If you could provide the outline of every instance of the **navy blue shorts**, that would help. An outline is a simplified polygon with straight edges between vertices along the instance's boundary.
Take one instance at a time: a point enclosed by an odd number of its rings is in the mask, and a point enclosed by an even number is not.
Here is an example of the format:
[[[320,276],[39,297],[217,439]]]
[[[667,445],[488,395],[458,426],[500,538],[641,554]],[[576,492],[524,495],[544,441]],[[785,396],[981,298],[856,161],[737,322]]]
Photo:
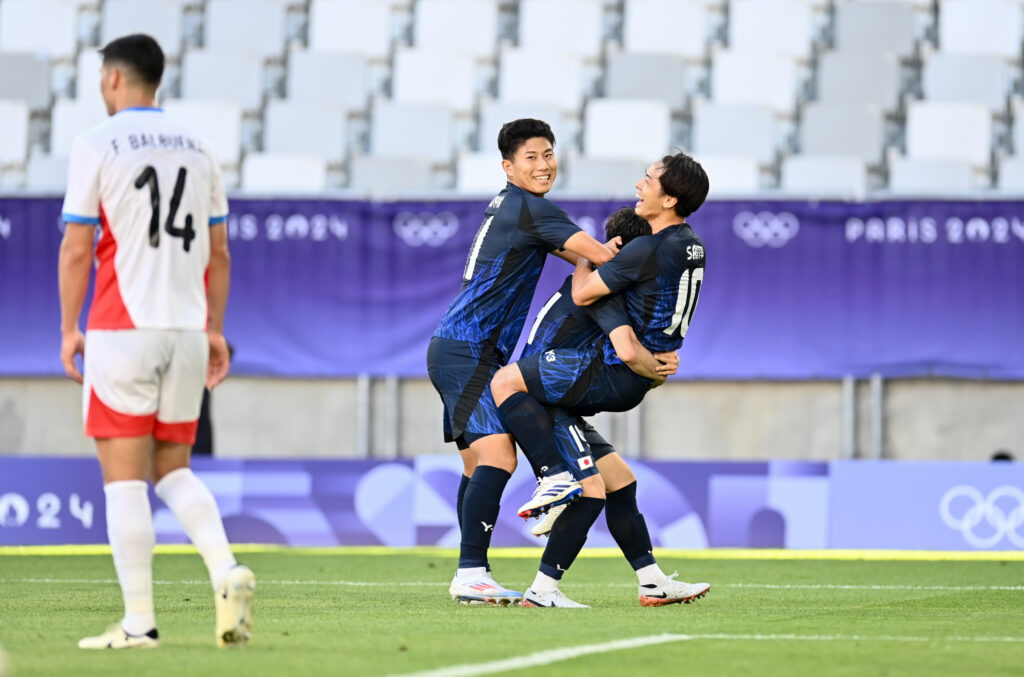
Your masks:
[[[543,404],[565,410],[577,416],[587,416],[602,412],[628,411],[639,404],[650,389],[651,381],[636,374],[624,364],[610,365],[605,364],[602,350],[594,347],[585,349],[556,349],[535,353],[516,362],[526,384],[528,393]]]
[[[429,378],[442,399],[444,407],[443,420],[444,438],[446,442],[455,442],[460,449],[466,449],[475,440],[491,434],[508,434],[493,399],[489,385],[494,373],[503,365],[500,355],[492,344],[478,344],[437,337],[430,340],[427,357]]]

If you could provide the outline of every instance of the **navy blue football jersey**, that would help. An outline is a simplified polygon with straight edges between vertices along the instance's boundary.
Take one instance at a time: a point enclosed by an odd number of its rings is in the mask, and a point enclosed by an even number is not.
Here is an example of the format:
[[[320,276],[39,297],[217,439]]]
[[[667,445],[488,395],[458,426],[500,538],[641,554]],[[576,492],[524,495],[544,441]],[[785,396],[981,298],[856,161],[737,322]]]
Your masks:
[[[702,242],[690,226],[684,223],[668,227],[653,235],[638,237],[624,247],[616,257],[598,269],[599,276],[613,293],[623,292],[630,321],[641,343],[653,353],[679,350],[693,316],[704,277],[705,251]],[[620,363],[610,345],[605,345],[606,361],[610,364]]]
[[[510,183],[488,206],[484,219],[475,237],[465,266],[461,289],[438,325],[435,336],[474,343],[489,342],[496,346],[503,364],[509,358],[517,343],[547,254],[554,250],[559,250],[570,237],[580,231],[564,211],[545,198],[531,194]]]
[[[551,296],[539,312],[522,353],[523,357],[554,348],[584,348],[590,346],[619,326],[630,324],[624,297],[617,294],[607,296],[588,306],[582,307],[576,305],[572,299],[572,275],[566,278],[560,289]]]

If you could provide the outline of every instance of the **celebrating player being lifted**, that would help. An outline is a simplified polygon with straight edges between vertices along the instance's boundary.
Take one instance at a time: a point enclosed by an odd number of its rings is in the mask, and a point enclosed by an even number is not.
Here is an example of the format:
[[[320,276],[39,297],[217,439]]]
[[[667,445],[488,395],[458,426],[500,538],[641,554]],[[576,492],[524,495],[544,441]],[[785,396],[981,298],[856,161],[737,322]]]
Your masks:
[[[685,219],[703,203],[710,184],[701,166],[680,152],[651,165],[637,186],[636,214],[649,221],[653,234],[632,240],[614,259],[595,271],[587,261],[579,261],[572,282],[572,300],[578,305],[605,304],[608,309],[618,292],[625,305],[625,315],[616,319],[607,309],[593,316],[610,340],[574,346],[554,341],[552,346],[526,351],[523,359],[498,371],[492,382],[492,392],[506,423],[527,455],[559,453],[570,469],[588,468],[600,462],[602,477],[582,477],[583,498],[564,509],[554,524],[537,576],[524,601],[524,605],[580,607],[558,590],[558,581],[582,548],[589,530],[607,501],[609,529],[640,578],[640,601],[648,606],[687,601],[705,594],[709,585],[678,582],[661,572],[654,559],[645,523],[636,506],[635,480],[628,466],[596,432],[577,417],[604,411],[624,411],[638,405],[652,385],[678,363],[660,369],[654,359],[671,362],[670,354],[681,346],[695,308],[704,275],[704,247]],[[526,517],[543,513],[552,508],[543,493],[538,493],[518,511]],[[554,421],[545,407],[556,407]],[[551,332],[536,331],[543,338]]]
[[[152,597],[152,560],[155,536],[146,480],[154,480],[156,494],[169,506],[204,559],[214,588],[217,617],[215,629],[217,645],[246,643],[252,624],[253,573],[233,558],[213,495],[189,468],[189,453],[195,437],[204,383],[212,389],[228,372],[228,350],[222,331],[229,284],[229,260],[226,229],[228,207],[218,163],[205,144],[154,106],[165,57],[158,44],[147,35],[131,35],[112,41],[102,49],[101,92],[111,118],[76,138],[71,150],[68,187],[62,211],[66,227],[60,253],[59,277],[62,323],[61,359],[69,376],[82,383],[86,435],[95,438],[103,475],[108,535],[125,604],[125,617],[102,634],[80,640],[81,649],[156,647],[159,643]],[[95,227],[100,228],[95,292],[84,337],[78,325],[92,266]],[[80,373],[75,357],[84,351],[84,369]]]

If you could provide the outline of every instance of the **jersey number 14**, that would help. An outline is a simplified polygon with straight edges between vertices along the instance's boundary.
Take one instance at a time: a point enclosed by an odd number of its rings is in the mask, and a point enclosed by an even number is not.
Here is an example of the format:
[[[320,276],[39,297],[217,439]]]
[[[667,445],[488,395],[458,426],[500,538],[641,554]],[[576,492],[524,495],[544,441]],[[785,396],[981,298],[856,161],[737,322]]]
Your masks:
[[[185,224],[183,228],[176,227],[174,223],[183,195],[187,172],[186,168],[181,167],[178,172],[174,190],[170,200],[168,217],[164,226],[164,230],[169,236],[182,238],[184,251],[189,253],[191,242],[197,236],[193,227],[193,218],[191,214],[185,215]],[[149,185],[152,211],[149,228],[149,244],[155,248],[159,246],[160,238],[160,193],[156,170],[153,166],[146,166],[137,178],[134,184],[137,190]]]

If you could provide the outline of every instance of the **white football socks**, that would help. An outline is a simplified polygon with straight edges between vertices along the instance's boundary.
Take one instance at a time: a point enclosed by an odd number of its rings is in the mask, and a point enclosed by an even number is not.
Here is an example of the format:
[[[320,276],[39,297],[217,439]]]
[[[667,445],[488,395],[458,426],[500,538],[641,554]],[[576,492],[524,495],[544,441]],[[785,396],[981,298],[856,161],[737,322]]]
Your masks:
[[[656,562],[636,570],[640,585],[661,585],[667,577],[665,573],[660,568]]]
[[[152,560],[155,538],[147,483],[140,480],[113,481],[105,485],[107,530],[115,567],[124,598],[125,614],[122,624],[125,631],[133,635],[143,635],[155,627],[155,621],[152,592]]]
[[[189,538],[201,555],[208,569],[214,589],[226,578],[230,570],[236,563],[227,540],[220,514],[213,495],[190,468],[179,468],[167,474],[155,486],[156,494],[165,502],[181,524]]]
[[[531,590],[539,594],[542,594],[552,592],[558,589],[559,581],[541,572],[538,572],[533,583],[530,587]]]

